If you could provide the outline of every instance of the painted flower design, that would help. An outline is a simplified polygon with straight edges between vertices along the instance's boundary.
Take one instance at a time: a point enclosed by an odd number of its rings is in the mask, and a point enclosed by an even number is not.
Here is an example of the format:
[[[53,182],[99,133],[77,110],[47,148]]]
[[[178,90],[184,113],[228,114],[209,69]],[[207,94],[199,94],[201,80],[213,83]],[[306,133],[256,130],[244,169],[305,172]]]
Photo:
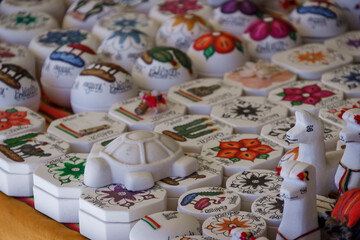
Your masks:
[[[226,54],[231,52],[236,48],[238,51],[243,52],[243,48],[241,40],[235,36],[229,33],[225,32],[210,32],[203,35],[196,39],[193,45],[193,48],[198,51],[204,51],[204,56],[208,59],[215,53]]]
[[[320,51],[315,51],[309,52],[311,51],[307,51],[304,53],[298,53],[297,57],[299,62],[305,62],[315,64],[319,62],[320,63],[327,64],[326,58],[327,56],[323,52],[319,50]]]
[[[281,18],[274,17],[270,16],[266,16],[253,22],[245,29],[244,33],[249,35],[252,40],[257,41],[261,41],[270,36],[276,39],[280,39],[288,37],[294,41],[297,39],[296,30],[289,22]]]
[[[146,47],[147,44],[145,38],[147,38],[146,34],[136,29],[123,29],[115,31],[114,31],[111,36],[108,37],[104,42],[110,41],[114,39],[116,39],[118,44],[121,48],[122,50],[127,48],[131,46],[135,47],[138,46],[142,48]]]
[[[344,81],[344,83],[355,82],[358,84],[360,84],[360,73],[358,72],[352,72],[352,71],[348,74],[350,75],[346,75],[342,76],[342,77],[347,80]]]
[[[213,233],[218,234],[222,234],[227,237],[231,237],[231,230],[232,230],[236,228],[242,228],[244,229],[249,228],[253,228],[253,226],[248,224],[249,219],[240,220],[238,216],[235,216],[231,217],[224,217],[220,218],[216,221],[212,222],[207,226],[206,225],[206,229],[211,230]]]
[[[357,49],[360,48],[360,39],[347,39],[349,40],[345,43],[349,46],[351,46]]]
[[[87,33],[79,31],[80,30],[71,30],[69,31],[64,32],[58,31],[51,31],[47,33],[45,37],[39,39],[39,42],[46,44],[52,44],[54,43],[60,46],[67,44],[78,43],[80,43],[87,38]]]
[[[26,118],[27,114],[27,112],[25,111],[18,111],[14,108],[10,109],[8,109],[4,111],[0,111],[0,131],[8,129],[14,126],[30,125],[30,120]]]
[[[197,15],[193,14],[178,14],[171,18],[174,19],[172,26],[173,27],[175,27],[181,24],[185,24],[187,28],[188,31],[192,31],[195,25],[198,23],[204,26],[206,26],[207,25],[203,18]]]
[[[162,12],[170,12],[173,14],[184,14],[191,10],[198,10],[202,9],[202,6],[198,4],[198,0],[168,0],[163,3],[159,4],[159,10]]]
[[[48,172],[52,174],[54,178],[60,181],[61,185],[73,182],[81,182],[82,185],[82,178],[84,173],[86,161],[86,159],[82,159],[78,157],[74,156],[69,159],[67,159],[64,161],[60,161],[57,163],[51,163],[47,165],[48,169]]]
[[[0,58],[8,58],[15,57],[15,53],[14,55],[9,48],[4,47],[0,47]]]
[[[262,11],[257,7],[257,5],[249,1],[243,1],[233,0],[229,0],[231,1],[227,1],[221,5],[221,12],[224,13],[235,13],[233,12],[239,11],[244,14],[247,15],[256,15],[259,17],[263,16],[262,15]]]
[[[136,20],[138,19],[130,19],[122,18],[124,19],[114,21],[113,25],[116,26],[123,28],[126,28],[128,27],[133,28],[134,28],[140,23]]]
[[[330,91],[324,90],[321,89],[318,85],[314,84],[315,85],[308,85],[301,88],[287,88],[283,89],[283,92],[277,94],[278,96],[283,97],[282,100],[285,101],[290,101],[293,106],[305,104],[315,105],[319,102],[324,98],[334,95],[334,93]]]
[[[243,139],[237,142],[233,141],[234,142],[220,142],[219,146],[211,149],[214,151],[216,151],[219,153],[215,157],[226,158],[230,160],[235,163],[242,160],[254,161],[256,158],[261,159],[266,159],[270,156],[267,154],[275,150],[270,147],[270,146],[262,144],[258,139]]]

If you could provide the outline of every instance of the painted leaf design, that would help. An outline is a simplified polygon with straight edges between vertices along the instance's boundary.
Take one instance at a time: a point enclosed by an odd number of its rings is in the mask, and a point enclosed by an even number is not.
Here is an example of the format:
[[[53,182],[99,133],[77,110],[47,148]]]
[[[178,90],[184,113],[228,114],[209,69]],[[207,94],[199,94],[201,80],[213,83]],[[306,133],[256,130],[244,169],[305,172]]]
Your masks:
[[[278,93],[277,96],[283,97],[287,95],[283,92],[280,93]]]
[[[295,102],[291,102],[292,106],[295,106],[302,105],[302,102],[300,101],[293,101]]]
[[[241,52],[243,52],[243,47],[241,43],[237,41],[235,41],[235,45],[237,49]]]
[[[259,154],[257,157],[257,158],[262,159],[266,159],[270,156],[267,154]]]
[[[296,41],[297,37],[295,32],[290,32],[289,37],[290,35],[290,39],[293,39],[291,40]]]
[[[11,113],[16,112],[18,111],[14,108],[9,109],[5,110],[7,113]]]
[[[149,51],[148,52],[153,58],[160,62],[170,62],[174,59],[173,58],[172,54],[167,51],[165,50],[167,49],[158,48],[156,48]]]
[[[241,160],[238,158],[230,158],[229,160],[233,162],[233,163],[238,162]]]
[[[215,148],[211,148],[211,150],[218,152],[218,151],[223,150],[219,147],[213,147]]]
[[[176,49],[173,49],[173,52],[175,56],[182,66],[188,69],[190,69],[192,66],[190,59],[182,52]]]
[[[204,50],[204,55],[206,58],[207,59],[211,57],[215,52],[214,47],[212,44],[211,46]]]

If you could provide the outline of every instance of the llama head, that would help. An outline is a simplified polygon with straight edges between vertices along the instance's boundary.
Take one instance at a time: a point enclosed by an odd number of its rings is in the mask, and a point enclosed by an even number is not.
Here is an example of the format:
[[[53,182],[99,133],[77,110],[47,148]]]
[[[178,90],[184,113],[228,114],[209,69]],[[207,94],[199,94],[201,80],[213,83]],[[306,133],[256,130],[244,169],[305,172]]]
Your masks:
[[[282,165],[282,170],[281,168],[280,176],[284,178],[280,191],[280,196],[285,199],[291,200],[295,200],[303,198],[308,192],[309,188],[316,188],[316,171],[315,167],[309,164],[303,162],[297,161],[288,161]]]
[[[291,143],[309,143],[314,141],[315,140],[319,140],[323,141],[323,137],[324,129],[323,123],[320,118],[304,110],[300,110],[295,112],[296,119],[296,123],[294,127],[289,130],[286,134],[286,136],[287,140]]]
[[[342,116],[342,119],[348,124],[341,130],[340,135],[340,140],[346,143],[351,142],[360,142],[360,108],[354,108],[345,112]]]

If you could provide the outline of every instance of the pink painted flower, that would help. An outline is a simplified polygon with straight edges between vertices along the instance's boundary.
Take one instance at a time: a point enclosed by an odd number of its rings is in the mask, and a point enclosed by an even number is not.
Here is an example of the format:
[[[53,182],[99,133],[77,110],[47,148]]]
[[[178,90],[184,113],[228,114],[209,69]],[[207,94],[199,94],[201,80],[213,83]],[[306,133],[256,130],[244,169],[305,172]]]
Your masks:
[[[196,0],[168,0],[163,3],[159,5],[159,10],[164,12],[168,11],[172,13],[173,14],[184,14],[188,12],[190,10],[198,10],[202,8],[202,6],[198,4],[198,1]]]

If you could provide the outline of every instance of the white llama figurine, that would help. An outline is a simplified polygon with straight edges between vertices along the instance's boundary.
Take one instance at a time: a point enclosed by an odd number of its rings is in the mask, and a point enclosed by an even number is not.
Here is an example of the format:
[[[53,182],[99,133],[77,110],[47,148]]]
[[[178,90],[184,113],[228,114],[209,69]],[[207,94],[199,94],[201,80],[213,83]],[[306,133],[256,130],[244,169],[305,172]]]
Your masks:
[[[335,183],[337,187],[340,194],[342,194],[348,190],[360,187],[360,108],[355,108],[347,111],[343,114],[342,118],[346,121],[347,125],[342,130],[340,133],[340,140],[347,144],[342,158],[338,166],[335,176]]]
[[[282,167],[280,174],[284,179],[280,191],[280,195],[284,200],[283,217],[277,233],[276,240],[300,239],[303,240],[319,240],[321,239],[318,221],[316,198],[316,170],[314,166],[303,162],[295,161],[287,161]]]
[[[295,126],[288,131],[286,135],[287,140],[291,143],[299,143],[299,151],[297,161],[305,162],[314,166],[317,172],[316,179],[316,192],[320,195],[326,196],[331,192],[336,192],[337,190],[333,178],[334,180],[335,173],[342,155],[343,151],[334,151],[327,154],[325,153],[324,132],[324,128],[322,120],[316,116],[304,110],[295,111],[296,121]]]

